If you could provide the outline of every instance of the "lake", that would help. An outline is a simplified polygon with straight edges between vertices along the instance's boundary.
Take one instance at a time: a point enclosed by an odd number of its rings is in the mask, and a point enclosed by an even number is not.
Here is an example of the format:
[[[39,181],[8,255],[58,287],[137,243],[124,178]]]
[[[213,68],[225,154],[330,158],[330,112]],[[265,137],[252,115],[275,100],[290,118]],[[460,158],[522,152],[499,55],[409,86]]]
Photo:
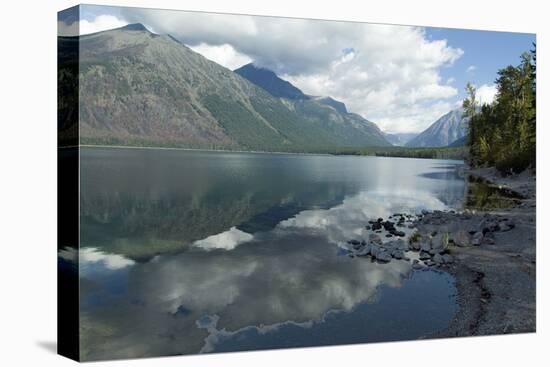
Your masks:
[[[80,158],[80,290],[81,354],[84,360],[154,356],[403,340],[425,337],[445,328],[457,310],[454,279],[445,272],[429,269],[412,271],[410,261],[394,260],[387,264],[373,262],[366,258],[350,257],[344,248],[348,240],[365,238],[367,221],[397,213],[416,213],[422,210],[462,208],[467,193],[465,180],[456,173],[455,167],[463,162],[424,159],[140,149],[82,148]],[[59,252],[60,261],[71,261],[76,255],[68,249]]]

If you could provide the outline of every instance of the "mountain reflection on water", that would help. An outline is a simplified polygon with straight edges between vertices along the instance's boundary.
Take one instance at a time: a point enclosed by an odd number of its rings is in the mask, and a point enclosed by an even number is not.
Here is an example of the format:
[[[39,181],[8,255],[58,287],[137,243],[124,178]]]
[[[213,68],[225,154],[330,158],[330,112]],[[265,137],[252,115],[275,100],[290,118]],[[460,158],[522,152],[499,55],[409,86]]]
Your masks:
[[[444,328],[455,312],[453,280],[448,274],[434,271],[412,272],[409,262],[401,261],[379,264],[366,259],[348,257],[338,248],[349,239],[365,237],[368,220],[396,213],[411,213],[426,209],[460,208],[464,195],[464,181],[452,175],[436,175],[432,178],[428,173],[454,169],[452,161],[442,161],[386,158],[132,150],[84,149],[82,153],[81,193],[82,223],[80,258],[81,296],[81,350],[86,360],[365,342],[419,338]],[[77,255],[67,250],[60,252],[61,261],[74,261]]]

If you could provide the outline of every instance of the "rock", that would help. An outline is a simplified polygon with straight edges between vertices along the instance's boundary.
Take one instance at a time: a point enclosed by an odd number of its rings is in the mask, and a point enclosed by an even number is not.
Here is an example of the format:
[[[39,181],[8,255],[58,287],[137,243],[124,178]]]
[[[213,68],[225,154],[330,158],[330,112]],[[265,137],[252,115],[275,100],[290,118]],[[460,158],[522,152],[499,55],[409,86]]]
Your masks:
[[[399,260],[403,258],[404,256],[404,252],[398,249],[395,249],[391,252],[391,256],[394,258]]]
[[[404,251],[408,249],[408,246],[406,242],[401,239],[398,239],[392,242],[392,243],[395,248],[400,250]]]
[[[501,232],[505,232],[510,230],[514,228],[515,226],[515,224],[509,221],[505,221],[498,224],[498,227]]]
[[[369,225],[367,225],[366,224],[365,229],[370,230],[371,230],[372,227]]]
[[[487,223],[487,219],[482,219],[477,226],[477,231],[479,231],[483,233],[484,234],[487,230],[488,232]]]
[[[470,246],[471,242],[470,239],[470,235],[466,230],[462,229],[460,230],[459,230],[453,234],[453,240],[455,244],[456,245],[460,247],[465,247]]]
[[[430,267],[436,265],[436,263],[430,259],[427,260],[423,262],[425,263],[425,264]]]
[[[426,241],[424,241],[420,243],[420,250],[425,252],[429,252],[431,248],[431,246],[430,242]]]
[[[390,261],[391,261],[392,256],[386,251],[379,251],[376,257],[376,260],[380,262],[386,263]]]
[[[421,248],[421,244],[418,242],[411,242],[413,243],[409,243],[409,248],[414,251],[420,251]]]
[[[380,222],[376,222],[372,224],[372,229],[373,231],[377,231],[381,229],[382,228],[382,224],[381,226]]]
[[[419,261],[415,259],[413,262],[412,267],[413,270],[419,270],[423,268],[423,267],[419,262]]]
[[[439,265],[445,263],[443,256],[439,254],[435,254],[432,259],[435,263]]]
[[[495,240],[493,238],[489,237],[488,237],[487,236],[483,238],[483,242],[482,243],[486,245],[495,245]]]
[[[382,241],[379,235],[372,233],[369,236],[369,241],[370,243],[374,243],[378,245],[382,244]]]
[[[377,221],[378,222],[380,223],[383,222],[383,218],[378,218]]]
[[[395,231],[394,230],[393,235],[400,237],[404,237],[405,236],[405,232],[401,231]]]
[[[437,252],[437,253],[441,253],[445,252],[448,247],[449,241],[449,236],[447,232],[443,232],[445,233],[439,233],[431,239],[431,248]]]
[[[370,253],[373,258],[376,258],[378,254],[380,251],[380,247],[374,244],[370,246]]]
[[[431,255],[427,252],[421,251],[419,255],[419,259],[422,260],[427,260],[431,258]]]
[[[442,258],[445,264],[450,264],[454,262],[454,257],[452,255],[448,254],[444,254],[443,256],[442,254]]]
[[[369,246],[365,246],[356,252],[355,255],[359,257],[365,257],[369,255],[370,253],[370,248]]]
[[[351,240],[350,241],[349,239],[348,244],[355,245],[360,245],[360,241],[356,240],[357,239],[353,239]]]
[[[388,231],[395,230],[395,226],[393,222],[389,221],[385,221],[387,222],[383,222],[382,224],[385,230]]]
[[[484,235],[483,232],[478,232],[475,232],[471,240],[471,244],[475,246],[480,246],[482,243]]]

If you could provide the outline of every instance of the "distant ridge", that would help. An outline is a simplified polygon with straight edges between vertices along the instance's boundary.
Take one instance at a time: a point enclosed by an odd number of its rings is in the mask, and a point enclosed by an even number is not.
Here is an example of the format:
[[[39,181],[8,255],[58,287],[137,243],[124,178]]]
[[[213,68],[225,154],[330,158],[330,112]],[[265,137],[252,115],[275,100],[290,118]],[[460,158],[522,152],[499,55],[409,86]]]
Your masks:
[[[133,24],[129,24],[118,29],[129,31],[144,31],[149,32],[149,31],[143,24],[139,23],[131,23]]]
[[[251,63],[249,63],[233,71],[250,81],[252,81],[275,97],[279,97],[291,99],[310,99],[302,91],[287,81],[280,78],[272,71],[268,69],[258,67]]]
[[[437,120],[417,136],[406,144],[407,147],[444,147],[463,137],[467,134],[468,124],[468,120],[463,117],[463,108],[458,108],[447,113]]]
[[[405,146],[407,143],[418,135],[418,133],[384,133],[385,137],[392,145],[397,146]]]
[[[80,144],[97,145],[143,146],[212,149],[307,152],[325,152],[344,147],[389,146],[383,135],[375,124],[355,114],[341,113],[334,107],[313,100],[291,84],[277,77],[273,72],[265,69],[254,75],[267,76],[281,92],[278,97],[238,74],[198,54],[171,36],[151,33],[143,24],[135,23],[120,28],[77,37],[58,37],[58,46],[62,56],[74,48],[75,39],[79,41],[80,66],[79,70],[69,63],[70,58],[59,58],[59,88],[68,90],[75,80],[79,80],[80,111],[71,110],[73,103],[60,103],[59,119],[79,113]]]

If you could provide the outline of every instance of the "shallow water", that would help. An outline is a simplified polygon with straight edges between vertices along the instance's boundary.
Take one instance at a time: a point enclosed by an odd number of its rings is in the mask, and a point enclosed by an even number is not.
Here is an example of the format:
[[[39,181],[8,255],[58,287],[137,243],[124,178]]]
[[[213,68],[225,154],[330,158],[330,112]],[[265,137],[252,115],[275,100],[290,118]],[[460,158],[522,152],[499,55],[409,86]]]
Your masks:
[[[413,272],[409,262],[393,260],[388,264],[374,263],[365,258],[350,258],[343,249],[349,239],[362,239],[369,233],[364,227],[370,220],[396,213],[414,213],[424,209],[462,208],[466,182],[455,174],[456,161],[391,158],[210,152],[167,150],[86,148],[81,151],[81,248],[80,253],[81,303],[81,346],[84,360],[118,358],[414,339],[428,335],[444,328],[456,311],[454,281],[448,274],[431,270]],[[61,261],[71,261],[75,255],[68,250],[60,253]]]
[[[465,207],[475,209],[487,209],[510,208],[518,205],[523,197],[519,194],[506,188],[500,187],[476,176],[468,176],[468,192]]]

